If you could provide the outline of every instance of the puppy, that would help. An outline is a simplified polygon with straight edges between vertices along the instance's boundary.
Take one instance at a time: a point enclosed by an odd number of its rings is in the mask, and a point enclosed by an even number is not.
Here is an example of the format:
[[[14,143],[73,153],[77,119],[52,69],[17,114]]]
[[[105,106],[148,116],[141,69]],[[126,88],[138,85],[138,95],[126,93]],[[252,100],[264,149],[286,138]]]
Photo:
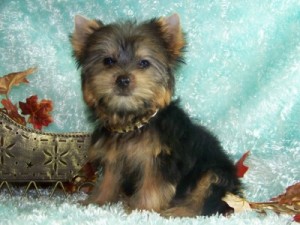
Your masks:
[[[167,17],[157,18],[140,23],[129,21],[104,25],[100,20],[90,20],[80,16],[75,16],[75,29],[70,38],[73,48],[74,56],[81,71],[83,97],[88,107],[95,116],[97,124],[93,133],[89,153],[89,161],[98,164],[103,169],[103,176],[101,180],[85,203],[95,203],[99,205],[121,201],[130,209],[153,210],[167,217],[173,216],[188,217],[226,213],[229,209],[228,205],[221,200],[227,192],[240,195],[241,184],[236,175],[235,166],[225,153],[216,137],[203,127],[192,122],[188,115],[182,110],[178,101],[172,99],[175,84],[174,73],[183,60],[182,56],[186,43],[180,24],[178,14]]]

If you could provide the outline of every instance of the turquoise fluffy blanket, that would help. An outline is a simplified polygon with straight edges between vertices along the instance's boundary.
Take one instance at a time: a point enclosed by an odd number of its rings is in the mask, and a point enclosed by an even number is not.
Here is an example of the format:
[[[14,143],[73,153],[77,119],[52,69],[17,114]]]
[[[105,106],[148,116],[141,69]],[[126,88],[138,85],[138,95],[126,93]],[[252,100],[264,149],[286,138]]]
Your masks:
[[[141,0],[93,0],[89,1],[77,0],[0,0],[0,76],[34,66],[38,66],[38,72],[29,77],[30,84],[17,86],[9,95],[13,102],[24,101],[29,96],[36,94],[41,98],[51,99],[54,103],[54,123],[44,130],[53,132],[90,131],[91,127],[87,121],[81,94],[80,77],[73,60],[68,35],[73,31],[74,15],[80,14],[90,18],[97,18],[105,22],[110,22],[120,19],[134,18],[140,21],[145,19],[178,13],[188,41],[187,51],[185,55],[186,64],[181,67],[177,74],[177,85],[176,96],[180,96],[184,108],[194,120],[202,123],[216,134],[229,155],[235,160],[239,159],[243,153],[249,150],[251,154],[246,163],[250,167],[242,181],[245,187],[245,197],[251,201],[266,201],[284,191],[286,187],[300,181],[300,0],[254,0],[250,1],[236,0],[188,0],[157,0],[153,1]],[[101,207],[94,206],[82,207],[75,202],[85,197],[82,193],[65,198],[57,196],[53,198],[43,197],[37,199],[21,197],[21,190],[16,190],[17,194],[11,198],[5,191],[0,192],[0,224],[195,224],[290,224],[295,223],[290,215],[277,215],[271,212],[263,215],[253,212],[246,212],[226,217],[218,216],[187,219],[165,219],[154,213],[137,211],[127,216],[120,204]],[[50,190],[44,189],[45,196]]]

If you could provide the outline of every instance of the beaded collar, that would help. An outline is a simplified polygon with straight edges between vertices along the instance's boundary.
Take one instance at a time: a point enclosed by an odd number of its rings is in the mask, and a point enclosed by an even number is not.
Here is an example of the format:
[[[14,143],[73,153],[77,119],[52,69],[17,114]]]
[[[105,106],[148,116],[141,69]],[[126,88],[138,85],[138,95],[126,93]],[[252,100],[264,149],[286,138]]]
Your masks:
[[[134,123],[127,125],[121,126],[123,125],[111,125],[107,123],[104,126],[107,130],[113,133],[117,133],[121,134],[126,133],[137,130],[141,129],[144,126],[149,123],[150,119],[156,116],[158,112],[158,109],[156,109],[154,113],[150,115],[144,117],[139,120],[134,122]]]

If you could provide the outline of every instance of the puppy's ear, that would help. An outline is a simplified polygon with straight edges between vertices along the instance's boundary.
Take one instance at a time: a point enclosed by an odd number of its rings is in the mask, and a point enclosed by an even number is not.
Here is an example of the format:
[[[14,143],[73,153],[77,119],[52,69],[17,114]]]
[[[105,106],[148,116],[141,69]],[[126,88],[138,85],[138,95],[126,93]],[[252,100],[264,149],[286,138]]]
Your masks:
[[[180,20],[178,14],[174,14],[168,17],[163,17],[158,20],[158,22],[160,25],[162,30],[163,36],[163,37],[168,45],[169,50],[173,56],[175,58],[180,57],[183,49],[185,46],[185,42],[184,35],[181,29],[180,22]]]
[[[71,36],[71,42],[72,44],[75,57],[79,60],[87,41],[88,37],[96,30],[100,28],[100,27],[104,25],[99,21],[94,20],[90,20],[79,15],[75,15],[75,29],[72,35]]]

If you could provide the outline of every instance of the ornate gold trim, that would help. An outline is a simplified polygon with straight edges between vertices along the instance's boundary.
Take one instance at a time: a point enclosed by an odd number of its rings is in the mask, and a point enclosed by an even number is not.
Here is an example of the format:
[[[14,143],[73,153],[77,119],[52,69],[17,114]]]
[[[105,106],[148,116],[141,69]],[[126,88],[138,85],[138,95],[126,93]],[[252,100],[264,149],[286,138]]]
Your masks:
[[[63,182],[70,181],[76,176],[78,172],[87,161],[87,151],[90,141],[90,134],[81,132],[67,133],[52,133],[42,132],[19,125],[5,114],[0,111],[0,182],[25,182],[29,182],[33,181],[38,182]]]

